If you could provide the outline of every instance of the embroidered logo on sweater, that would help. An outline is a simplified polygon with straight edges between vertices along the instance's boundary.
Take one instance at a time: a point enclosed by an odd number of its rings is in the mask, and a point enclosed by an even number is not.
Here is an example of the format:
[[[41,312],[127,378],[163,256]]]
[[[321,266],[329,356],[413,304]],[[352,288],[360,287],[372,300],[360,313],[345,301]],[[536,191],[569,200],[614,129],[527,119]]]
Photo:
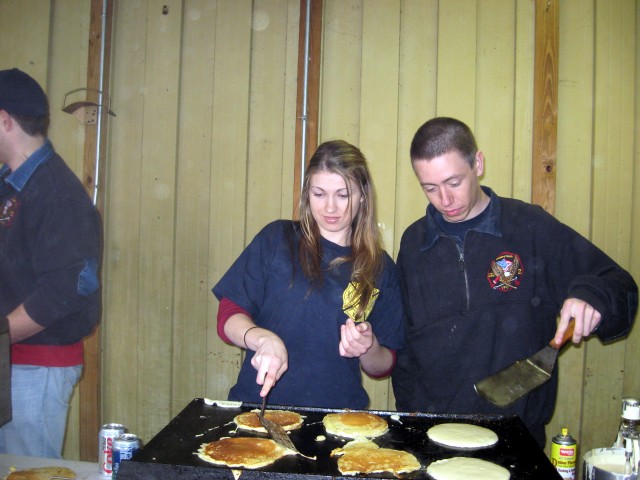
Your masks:
[[[18,210],[19,204],[18,199],[14,197],[6,200],[0,209],[0,227],[10,227],[15,217]]]
[[[374,289],[373,293],[365,309],[363,314],[360,318],[356,318],[359,302],[359,298],[356,298],[356,287],[352,281],[343,292],[343,310],[345,314],[356,322],[361,322],[366,321],[366,319],[372,310],[379,293],[379,289]]]
[[[522,275],[524,270],[520,257],[516,254],[508,252],[502,252],[496,259],[492,261],[487,277],[490,285],[494,290],[499,290],[505,292],[517,289],[520,284]]]

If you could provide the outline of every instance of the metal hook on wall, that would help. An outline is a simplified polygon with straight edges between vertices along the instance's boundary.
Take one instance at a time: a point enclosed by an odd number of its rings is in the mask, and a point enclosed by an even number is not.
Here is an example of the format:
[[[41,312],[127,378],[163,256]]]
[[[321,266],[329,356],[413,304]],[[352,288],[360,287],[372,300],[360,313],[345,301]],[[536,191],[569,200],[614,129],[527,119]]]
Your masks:
[[[104,96],[107,100],[106,112],[110,115],[115,116],[117,115],[110,109],[110,100],[108,96],[104,95],[102,91],[96,89],[86,88],[78,88],[67,93],[64,95],[62,110],[67,113],[72,114],[78,118],[79,122],[86,125],[89,124],[96,124],[98,120],[98,113],[100,108],[104,108],[105,106],[99,103],[86,100],[78,100],[67,105],[67,98],[74,93],[82,91],[92,91],[98,93],[100,98]]]

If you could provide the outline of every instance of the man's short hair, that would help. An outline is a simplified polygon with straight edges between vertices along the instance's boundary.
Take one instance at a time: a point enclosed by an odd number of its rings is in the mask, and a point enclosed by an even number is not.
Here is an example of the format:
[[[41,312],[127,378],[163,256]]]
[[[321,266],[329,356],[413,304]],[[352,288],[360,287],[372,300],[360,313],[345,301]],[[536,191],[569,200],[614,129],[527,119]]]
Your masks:
[[[428,121],[419,128],[415,134],[411,144],[410,153],[411,161],[428,160],[444,155],[453,151],[460,153],[469,163],[472,167],[478,150],[475,138],[470,128],[464,123],[459,120],[448,117],[437,117]]]

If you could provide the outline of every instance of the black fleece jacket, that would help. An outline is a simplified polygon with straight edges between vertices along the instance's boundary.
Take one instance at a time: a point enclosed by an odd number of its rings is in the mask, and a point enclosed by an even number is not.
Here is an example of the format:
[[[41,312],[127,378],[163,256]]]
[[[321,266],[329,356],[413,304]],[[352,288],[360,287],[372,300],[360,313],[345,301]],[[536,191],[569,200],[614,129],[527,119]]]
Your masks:
[[[602,320],[595,332],[600,339],[607,341],[627,335],[632,325],[638,305],[638,289],[632,277],[597,247],[539,207],[516,200],[499,197],[488,188],[482,187],[491,199],[485,221],[466,234],[461,248],[438,228],[434,216],[441,214],[430,204],[425,216],[410,226],[402,236],[398,262],[406,325],[406,348],[398,352],[398,361],[392,377],[397,410],[453,414],[457,413],[484,414],[518,414],[541,446],[545,443],[544,427],[552,415],[557,393],[557,367],[551,380],[506,409],[496,407],[477,395],[473,386],[477,381],[544,347],[555,334],[558,315],[565,298],[574,297],[585,301],[602,313]]]

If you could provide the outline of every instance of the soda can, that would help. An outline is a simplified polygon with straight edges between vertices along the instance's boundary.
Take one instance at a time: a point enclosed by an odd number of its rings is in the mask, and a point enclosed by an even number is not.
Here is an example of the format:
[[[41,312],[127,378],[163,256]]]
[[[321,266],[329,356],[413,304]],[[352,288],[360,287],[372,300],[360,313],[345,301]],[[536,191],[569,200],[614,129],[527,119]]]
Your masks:
[[[552,463],[562,478],[574,480],[576,479],[576,461],[577,445],[575,440],[568,432],[568,428],[563,428],[561,434],[557,435],[552,439],[550,459]]]
[[[116,436],[124,434],[125,428],[122,424],[110,423],[102,426],[99,435],[98,455],[99,473],[107,477],[112,477],[112,444]]]
[[[117,479],[118,471],[122,461],[131,459],[135,453],[139,450],[141,443],[137,435],[129,433],[125,433],[116,437],[113,442],[113,479]]]

